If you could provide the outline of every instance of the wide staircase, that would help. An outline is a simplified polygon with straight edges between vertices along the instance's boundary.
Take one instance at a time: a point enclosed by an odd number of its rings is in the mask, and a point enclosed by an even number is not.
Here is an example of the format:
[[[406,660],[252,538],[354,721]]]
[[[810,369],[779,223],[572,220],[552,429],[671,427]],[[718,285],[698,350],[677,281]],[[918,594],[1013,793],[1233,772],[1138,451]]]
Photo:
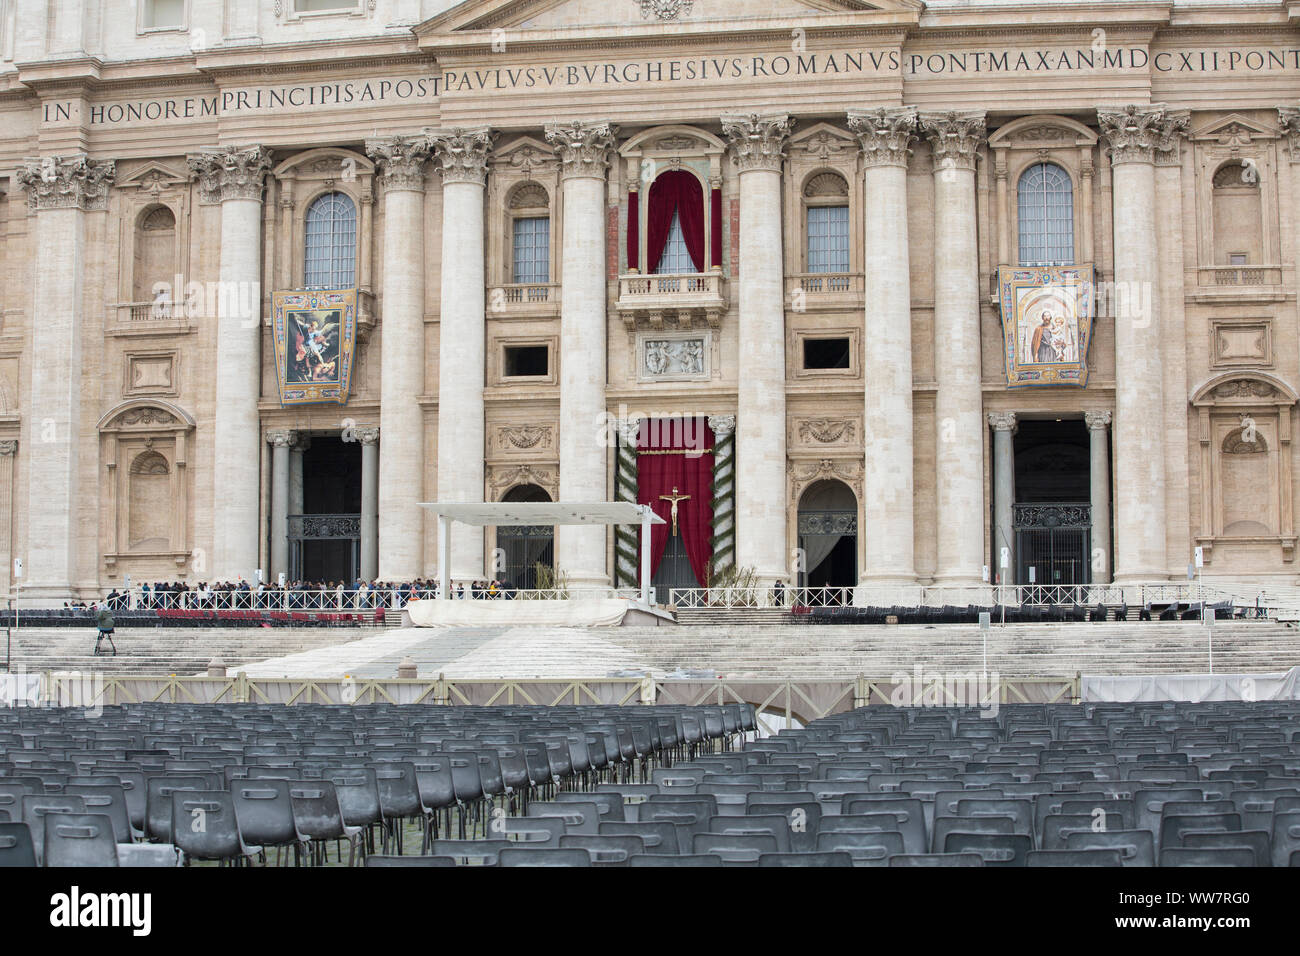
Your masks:
[[[189,675],[207,672],[210,660],[221,658],[232,676],[241,664],[350,642],[379,632],[369,628],[121,628],[114,634],[117,656],[94,655],[95,629],[21,627],[13,633],[11,644],[12,671],[90,671],[138,675]],[[0,665],[4,665],[4,647],[0,643]]]

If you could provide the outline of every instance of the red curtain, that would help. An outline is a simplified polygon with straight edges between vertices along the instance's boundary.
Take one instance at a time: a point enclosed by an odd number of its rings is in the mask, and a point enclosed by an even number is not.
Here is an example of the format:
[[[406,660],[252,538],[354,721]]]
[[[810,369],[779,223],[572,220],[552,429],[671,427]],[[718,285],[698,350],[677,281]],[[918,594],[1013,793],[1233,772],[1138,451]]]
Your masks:
[[[628,195],[628,216],[626,246],[627,256],[627,267],[629,271],[639,269],[639,193],[631,190]]]
[[[711,267],[720,269],[722,262],[722,191],[718,186],[711,190]]]
[[[690,496],[678,502],[678,529],[699,587],[706,586],[711,558],[713,450],[714,435],[705,417],[689,419],[642,419],[638,446],[638,503],[651,505],[654,511],[667,524],[651,526],[651,577],[657,571],[672,532],[671,502],[659,496],[676,494]],[[678,454],[652,454],[663,450],[682,451]]]
[[[703,191],[699,181],[694,175],[684,170],[671,170],[659,176],[650,187],[647,214],[647,268],[654,273],[666,246],[673,215],[677,213],[689,254],[697,272],[703,272],[704,254],[704,204]]]

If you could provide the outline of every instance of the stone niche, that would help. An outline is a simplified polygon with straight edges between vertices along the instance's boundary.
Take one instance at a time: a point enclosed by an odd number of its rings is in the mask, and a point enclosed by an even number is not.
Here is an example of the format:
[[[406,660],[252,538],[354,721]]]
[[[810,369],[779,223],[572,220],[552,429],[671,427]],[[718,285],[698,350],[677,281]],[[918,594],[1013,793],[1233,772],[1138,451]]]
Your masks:
[[[1278,377],[1263,371],[1238,371],[1219,374],[1195,389],[1191,403],[1196,410],[1201,498],[1196,544],[1202,547],[1207,567],[1219,552],[1221,571],[1233,573],[1274,568],[1279,557],[1286,563],[1294,560],[1295,539],[1292,482],[1291,415],[1298,395]]]

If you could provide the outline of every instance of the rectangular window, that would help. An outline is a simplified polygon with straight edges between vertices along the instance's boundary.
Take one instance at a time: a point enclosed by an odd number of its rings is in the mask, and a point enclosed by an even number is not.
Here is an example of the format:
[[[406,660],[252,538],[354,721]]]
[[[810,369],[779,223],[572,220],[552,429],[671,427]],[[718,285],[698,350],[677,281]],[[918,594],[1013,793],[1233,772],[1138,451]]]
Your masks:
[[[846,337],[841,338],[807,338],[803,339],[804,367],[807,370],[849,369],[851,365],[850,358],[850,340]]]
[[[549,217],[517,218],[513,220],[513,282],[518,283],[549,283]]]
[[[806,209],[807,241],[807,272],[812,273],[844,273],[849,271],[848,206],[811,206]]]
[[[1249,257],[1247,253],[1229,253],[1229,264],[1235,266],[1244,266],[1248,264]]]
[[[535,346],[505,346],[505,377],[546,377],[549,373],[549,348],[543,344]]]
[[[307,13],[354,10],[358,7],[358,0],[294,0],[296,12]]]
[[[185,24],[186,0],[144,0],[144,6],[141,27],[147,30],[183,29]]]

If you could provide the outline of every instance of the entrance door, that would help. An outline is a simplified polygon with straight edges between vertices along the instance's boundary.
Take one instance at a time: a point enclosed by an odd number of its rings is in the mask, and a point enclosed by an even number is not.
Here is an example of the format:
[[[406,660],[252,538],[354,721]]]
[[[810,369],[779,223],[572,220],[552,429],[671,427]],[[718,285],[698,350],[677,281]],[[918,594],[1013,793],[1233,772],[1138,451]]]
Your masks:
[[[1017,504],[1014,509],[1014,524],[1016,536],[1017,580],[1023,584],[1030,584],[1030,568],[1034,569],[1035,584],[1062,586],[1091,584],[1090,547],[1091,509],[1089,504]]]
[[[350,583],[358,579],[360,572],[361,447],[359,443],[344,441],[339,434],[326,435],[311,434],[307,446],[301,453],[301,513],[288,515],[290,560],[289,579],[323,583],[340,582]]]
[[[857,500],[851,489],[839,480],[823,480],[815,483],[806,490],[801,498],[798,513],[798,541],[803,559],[799,579],[799,587],[806,590],[803,602],[814,604],[850,604],[857,579]]]
[[[1021,419],[1015,439],[1015,502],[1013,508],[1016,584],[1030,585],[1030,568],[1034,573],[1034,583],[1040,587],[1088,585],[1091,581],[1090,441],[1083,419]],[[1070,593],[1038,595],[1053,602],[1072,600]]]
[[[553,550],[554,528],[550,526],[503,526],[496,529],[496,543],[499,553],[496,559],[498,571],[493,572],[510,587],[529,590],[554,586],[553,577]],[[528,484],[512,487],[501,500],[509,502],[548,502],[552,499],[545,490],[538,485]]]

